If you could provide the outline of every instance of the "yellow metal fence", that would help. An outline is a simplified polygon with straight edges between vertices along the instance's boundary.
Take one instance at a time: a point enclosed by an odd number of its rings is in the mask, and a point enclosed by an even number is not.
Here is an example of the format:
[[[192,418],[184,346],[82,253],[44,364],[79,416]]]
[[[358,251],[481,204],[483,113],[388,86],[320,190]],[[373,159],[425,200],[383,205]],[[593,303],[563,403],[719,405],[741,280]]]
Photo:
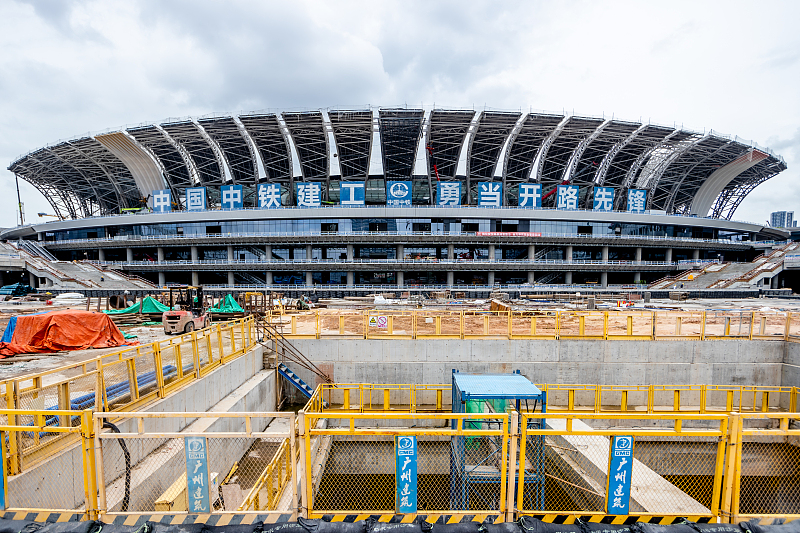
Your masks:
[[[125,348],[73,364],[0,382],[0,408],[7,410],[0,412],[0,425],[12,426],[30,424],[30,418],[20,417],[19,413],[41,411],[49,413],[44,418],[48,431],[34,434],[33,439],[19,438],[9,444],[10,474],[16,474],[33,464],[75,442],[75,436],[52,430],[56,427],[78,426],[81,418],[77,415],[56,415],[55,410],[80,412],[86,409],[105,412],[121,412],[133,410],[165,397],[178,388],[202,377],[221,365],[239,357],[252,348],[256,342],[253,317],[246,317],[155,342]]]

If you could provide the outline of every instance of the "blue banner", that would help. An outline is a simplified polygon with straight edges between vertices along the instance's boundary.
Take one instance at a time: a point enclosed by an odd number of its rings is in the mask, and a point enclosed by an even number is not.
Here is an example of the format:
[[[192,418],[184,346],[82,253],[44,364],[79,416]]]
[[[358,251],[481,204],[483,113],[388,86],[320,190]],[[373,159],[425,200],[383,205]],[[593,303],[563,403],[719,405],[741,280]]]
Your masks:
[[[627,212],[642,213],[646,210],[647,196],[647,189],[629,189],[627,199]]]
[[[258,185],[257,191],[259,208],[264,209],[278,208],[281,207],[281,187],[279,184],[271,183],[263,183]]]
[[[614,190],[612,187],[594,187],[593,208],[596,211],[600,211],[609,212],[613,210]]]
[[[205,437],[184,437],[184,444],[186,457],[187,491],[188,513],[211,513],[210,496],[210,484],[207,451],[207,442]]]
[[[478,205],[481,207],[501,207],[502,203],[502,182],[478,182]]]
[[[171,192],[168,188],[163,190],[156,190],[152,191],[152,211],[160,213],[172,211]]]
[[[525,208],[541,208],[542,190],[541,184],[520,184],[518,187],[518,206]]]
[[[396,463],[396,500],[395,511],[399,514],[412,514],[417,513],[417,441],[415,436],[395,436]]]
[[[193,188],[185,188],[185,203],[187,211],[205,210],[207,207],[207,195],[205,187],[197,187]]]
[[[557,188],[557,209],[562,209],[573,210],[578,208],[579,187],[575,185],[559,185]]]
[[[436,197],[438,206],[457,206],[461,205],[461,182],[441,182],[437,182],[437,188]]]
[[[410,207],[412,204],[412,181],[387,181],[386,186],[387,206],[396,207]]]
[[[632,469],[634,457],[634,436],[613,436],[610,445],[609,471],[607,476],[606,505],[607,514],[625,515],[629,514],[629,505],[631,486]]]
[[[365,206],[365,184],[362,182],[356,182],[340,181],[340,205],[345,206]]]
[[[242,209],[243,205],[243,189],[242,185],[229,185],[220,187],[221,195],[221,205],[222,209]]]
[[[298,207],[321,207],[321,187],[319,183],[313,182],[307,182],[305,183],[295,183],[296,190],[297,202]]]

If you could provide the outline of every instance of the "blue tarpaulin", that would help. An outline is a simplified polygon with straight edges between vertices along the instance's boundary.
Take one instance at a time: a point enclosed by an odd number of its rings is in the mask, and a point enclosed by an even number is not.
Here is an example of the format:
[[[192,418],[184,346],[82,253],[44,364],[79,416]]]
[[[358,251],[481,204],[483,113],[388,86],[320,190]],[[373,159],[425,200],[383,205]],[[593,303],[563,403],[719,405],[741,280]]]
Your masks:
[[[14,331],[16,327],[17,316],[11,317],[2,337],[0,340],[0,342],[9,343],[11,342],[13,337]],[[18,315],[21,316],[30,316],[48,313],[51,310],[36,313],[32,313],[28,315]]]

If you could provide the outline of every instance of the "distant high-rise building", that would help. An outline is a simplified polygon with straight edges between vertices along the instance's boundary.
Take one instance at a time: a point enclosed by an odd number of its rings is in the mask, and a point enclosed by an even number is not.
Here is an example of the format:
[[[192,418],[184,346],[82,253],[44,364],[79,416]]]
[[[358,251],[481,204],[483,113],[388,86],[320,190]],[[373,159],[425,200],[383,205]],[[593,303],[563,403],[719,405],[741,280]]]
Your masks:
[[[773,227],[794,227],[794,211],[778,211],[776,212],[772,212],[770,216],[770,225]]]

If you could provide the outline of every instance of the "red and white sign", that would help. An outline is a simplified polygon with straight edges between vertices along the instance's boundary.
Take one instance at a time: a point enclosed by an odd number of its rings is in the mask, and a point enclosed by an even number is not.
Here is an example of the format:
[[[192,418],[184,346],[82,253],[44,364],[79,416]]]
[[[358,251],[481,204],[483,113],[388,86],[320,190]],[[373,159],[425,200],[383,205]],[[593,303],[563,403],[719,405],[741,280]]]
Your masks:
[[[502,236],[525,237],[541,237],[541,232],[476,232],[476,236]]]

